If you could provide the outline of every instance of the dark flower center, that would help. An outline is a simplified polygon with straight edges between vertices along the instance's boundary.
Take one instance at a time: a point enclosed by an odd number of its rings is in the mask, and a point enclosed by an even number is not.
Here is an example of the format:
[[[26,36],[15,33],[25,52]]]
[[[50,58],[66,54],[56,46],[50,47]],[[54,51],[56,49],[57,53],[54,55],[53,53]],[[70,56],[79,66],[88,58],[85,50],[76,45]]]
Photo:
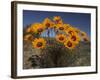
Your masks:
[[[63,27],[59,27],[60,30],[64,30],[64,28]]]
[[[87,41],[89,41],[85,38],[82,40]]]
[[[70,38],[74,41],[76,41],[76,36],[72,36],[72,38]]]
[[[75,32],[78,33],[78,31]]]
[[[72,31],[67,32],[70,34],[71,34],[74,32]]]
[[[46,23],[46,26],[49,27],[50,27],[50,23]]]
[[[81,32],[81,36],[84,36],[86,34],[82,33]]]
[[[40,47],[44,44],[42,42],[38,42],[37,45],[39,47]]]
[[[60,37],[59,40],[64,40],[64,37]]]
[[[28,39],[31,40],[34,38],[31,36],[30,35]]]
[[[71,47],[72,45],[72,43],[70,41],[67,43],[68,47]]]

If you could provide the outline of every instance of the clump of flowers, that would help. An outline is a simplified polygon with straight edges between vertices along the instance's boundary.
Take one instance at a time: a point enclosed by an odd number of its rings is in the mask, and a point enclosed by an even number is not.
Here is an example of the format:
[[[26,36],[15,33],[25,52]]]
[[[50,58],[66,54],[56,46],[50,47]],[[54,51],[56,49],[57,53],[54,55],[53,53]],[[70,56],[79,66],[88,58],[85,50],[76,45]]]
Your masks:
[[[60,16],[54,16],[54,17],[52,21],[50,18],[46,18],[42,21],[44,22],[38,23],[34,23],[30,25],[32,26],[30,26],[26,29],[26,33],[29,33],[30,31],[30,34],[26,34],[24,37],[24,40],[29,41],[29,39],[32,43],[33,48],[43,49],[44,48],[47,46],[49,46],[48,43],[50,44],[50,37],[51,39],[50,34],[50,30],[51,32],[54,31],[55,35],[55,37],[52,37],[54,41],[55,38],[55,41],[59,42],[65,46],[66,49],[67,47],[70,51],[70,49],[75,49],[75,48],[79,43],[81,41],[89,42],[89,38],[86,33],[82,31],[77,28],[72,26],[72,25],[65,23],[63,21]],[[44,32],[48,33],[47,34],[47,35],[46,37],[42,37],[41,39],[41,34]],[[39,36],[36,36],[37,35]]]

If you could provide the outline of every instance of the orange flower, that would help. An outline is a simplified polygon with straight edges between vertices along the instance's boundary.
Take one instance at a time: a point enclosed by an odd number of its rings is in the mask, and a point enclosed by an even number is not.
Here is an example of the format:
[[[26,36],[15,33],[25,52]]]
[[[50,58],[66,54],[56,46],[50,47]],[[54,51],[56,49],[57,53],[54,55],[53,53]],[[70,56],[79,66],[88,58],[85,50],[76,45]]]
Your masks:
[[[36,38],[32,43],[33,47],[39,49],[40,49],[43,48],[41,49],[45,48],[46,44],[46,41],[42,38]]]
[[[80,34],[82,37],[87,36],[87,34],[85,32],[81,31]]]
[[[66,34],[72,35],[76,34],[75,30],[73,29],[75,28],[69,27],[66,31],[65,29]]]
[[[34,37],[30,34],[28,34],[24,36],[24,40],[27,41],[32,41]]]
[[[82,39],[82,41],[89,42],[90,41],[89,38],[85,32],[81,31],[80,34],[80,35]]]
[[[56,29],[63,31],[65,30],[65,27],[62,25],[57,25]]]
[[[34,33],[34,28],[33,30],[32,26],[31,26],[26,29],[26,33]]]
[[[69,26],[71,25],[67,24],[62,25],[66,28],[64,29],[67,30],[67,29],[71,27]]]
[[[74,27],[75,31],[75,32],[79,34],[80,32],[80,30],[79,29]]]
[[[56,35],[56,40],[60,42],[65,42],[66,40],[66,36],[63,34],[60,34]]]
[[[88,37],[87,36],[83,36],[85,37],[82,37],[83,41],[88,42],[90,41]]]
[[[51,22],[51,28],[54,28],[56,26],[54,22]]]
[[[62,22],[57,24],[56,25],[56,29],[63,31],[65,30],[65,27]]]
[[[52,28],[54,23],[48,18],[45,18],[43,22],[43,26],[46,28]]]
[[[31,25],[32,32],[33,30],[35,33],[39,33],[43,32],[44,28],[42,24],[40,23],[35,23]]]
[[[61,17],[59,16],[54,16],[54,19],[53,20],[57,23],[59,23],[61,21]]]
[[[29,26],[26,30],[27,33],[32,32],[31,26],[30,28]]]
[[[69,37],[72,42],[76,44],[78,44],[80,40],[80,36],[79,38],[78,34],[72,34],[74,35],[70,35],[70,37]]]
[[[69,39],[68,38],[64,44],[66,48],[70,49],[74,49],[76,45]]]

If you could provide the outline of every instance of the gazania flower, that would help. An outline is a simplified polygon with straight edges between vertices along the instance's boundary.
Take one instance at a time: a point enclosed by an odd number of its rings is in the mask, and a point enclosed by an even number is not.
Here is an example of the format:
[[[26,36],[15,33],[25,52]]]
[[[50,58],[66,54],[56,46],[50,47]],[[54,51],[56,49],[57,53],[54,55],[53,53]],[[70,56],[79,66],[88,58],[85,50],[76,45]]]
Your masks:
[[[61,17],[59,16],[54,16],[54,19],[53,19],[56,23],[60,23],[58,22],[61,21]]]
[[[32,43],[33,47],[35,48],[42,49],[40,48],[45,48],[46,44],[46,41],[42,38],[37,38],[39,39],[36,38]]]
[[[89,36],[85,36],[81,38],[84,40],[82,41],[89,42],[90,41],[88,37]]]
[[[70,49],[74,49],[76,45],[69,39],[68,38],[64,44],[66,48]]]
[[[86,33],[82,31],[81,33],[80,31],[80,34],[82,38],[83,41],[88,42],[90,41]]]
[[[65,27],[62,25],[56,25],[56,29],[63,31],[65,30]]]
[[[65,42],[66,40],[66,36],[63,34],[60,34],[56,35],[56,40],[60,42]]]
[[[63,31],[65,30],[65,27],[62,22],[57,24],[56,25],[56,29]]]
[[[79,35],[80,31],[78,28],[77,28],[74,28],[76,33],[78,33]]]
[[[24,36],[24,40],[27,41],[32,41],[34,37],[30,34],[28,34]]]
[[[32,32],[34,32],[32,28],[30,27],[29,26],[26,30],[27,33]]]
[[[50,28],[53,27],[53,23],[49,18],[45,18],[43,22],[43,26],[46,28]]]
[[[85,32],[81,31],[80,34],[82,37],[87,36],[87,34]]]
[[[69,28],[66,30],[65,29],[66,34],[73,35],[76,33],[74,29],[74,28],[71,27]]]
[[[51,22],[51,28],[54,28],[56,26],[54,22]]]
[[[76,44],[78,44],[80,40],[80,36],[79,38],[78,34],[72,34],[74,35],[70,35],[70,37],[69,37],[72,42]]]
[[[43,32],[44,28],[42,24],[40,23],[35,23],[31,25],[31,29],[36,33],[40,33]]]
[[[66,31],[69,27],[70,29],[70,25],[68,24],[63,24],[63,25],[65,28]]]
[[[60,21],[55,23],[57,24],[63,24],[63,21],[61,20],[58,20]]]

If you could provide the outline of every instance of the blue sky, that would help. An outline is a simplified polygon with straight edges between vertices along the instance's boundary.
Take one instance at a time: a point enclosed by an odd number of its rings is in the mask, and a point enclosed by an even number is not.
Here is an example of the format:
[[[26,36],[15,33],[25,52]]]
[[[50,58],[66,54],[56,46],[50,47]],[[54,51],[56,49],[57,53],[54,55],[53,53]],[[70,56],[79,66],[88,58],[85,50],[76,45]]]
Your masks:
[[[78,28],[83,31],[85,31],[88,35],[89,37],[90,35],[91,31],[90,33],[91,27],[91,14],[85,13],[78,13],[64,12],[53,12],[49,11],[51,12],[47,11],[35,11],[31,10],[33,11],[29,10],[23,10],[23,23],[24,27],[25,27],[30,24],[32,24],[38,22],[42,22],[46,17],[50,17],[48,18],[53,19],[54,16],[61,16],[62,19],[64,23],[67,23],[71,25],[76,27],[77,28]]]

